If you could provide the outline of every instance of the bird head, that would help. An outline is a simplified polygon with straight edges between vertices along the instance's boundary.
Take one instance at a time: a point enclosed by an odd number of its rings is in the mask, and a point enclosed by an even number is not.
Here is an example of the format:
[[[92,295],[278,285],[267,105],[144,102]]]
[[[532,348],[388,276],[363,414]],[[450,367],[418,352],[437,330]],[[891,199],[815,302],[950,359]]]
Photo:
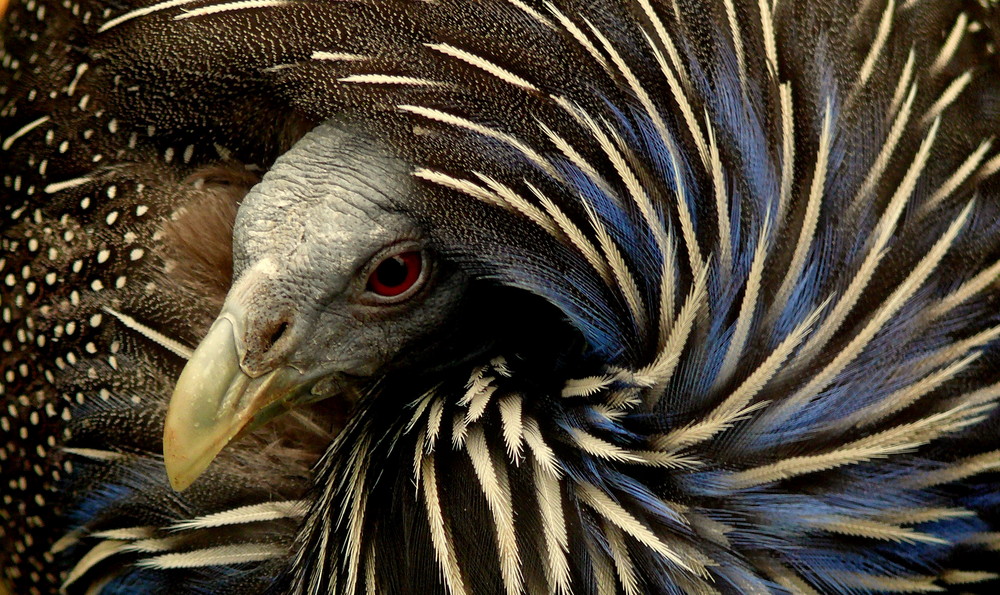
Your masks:
[[[465,278],[457,269],[437,263],[422,230],[407,213],[406,202],[415,191],[407,166],[363,133],[328,123],[313,130],[276,162],[262,181],[247,194],[238,212],[234,230],[234,282],[217,319],[185,367],[177,383],[169,406],[164,435],[164,456],[171,483],[178,490],[192,484],[226,444],[248,427],[255,427],[293,406],[332,395],[393,366],[403,349],[441,326],[462,298]]]

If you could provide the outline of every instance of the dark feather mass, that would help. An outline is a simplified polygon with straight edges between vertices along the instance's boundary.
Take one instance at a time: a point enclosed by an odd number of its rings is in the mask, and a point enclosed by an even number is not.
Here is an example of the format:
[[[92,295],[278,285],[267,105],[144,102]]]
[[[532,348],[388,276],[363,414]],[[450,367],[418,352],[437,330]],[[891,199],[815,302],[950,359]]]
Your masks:
[[[15,593],[432,593],[687,594],[1000,592],[1000,155],[1000,66],[996,52],[1000,7],[986,0],[10,0],[0,27],[0,573]]]

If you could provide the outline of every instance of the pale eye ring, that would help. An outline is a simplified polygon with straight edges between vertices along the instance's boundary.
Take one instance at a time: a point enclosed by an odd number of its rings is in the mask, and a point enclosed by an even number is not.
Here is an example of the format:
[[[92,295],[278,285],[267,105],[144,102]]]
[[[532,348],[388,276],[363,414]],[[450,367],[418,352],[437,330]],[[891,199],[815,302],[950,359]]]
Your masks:
[[[371,272],[367,280],[366,291],[375,296],[379,302],[397,302],[405,300],[415,293],[423,283],[426,277],[426,258],[422,250],[405,250],[384,257]]]

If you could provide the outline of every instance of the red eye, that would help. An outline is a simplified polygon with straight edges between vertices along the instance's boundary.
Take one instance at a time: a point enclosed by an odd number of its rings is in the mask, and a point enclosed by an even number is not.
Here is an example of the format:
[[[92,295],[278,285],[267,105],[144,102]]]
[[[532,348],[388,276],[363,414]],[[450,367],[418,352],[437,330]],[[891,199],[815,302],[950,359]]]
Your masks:
[[[423,259],[420,251],[408,251],[385,258],[369,276],[367,290],[383,297],[395,297],[403,294],[415,286],[421,278]]]

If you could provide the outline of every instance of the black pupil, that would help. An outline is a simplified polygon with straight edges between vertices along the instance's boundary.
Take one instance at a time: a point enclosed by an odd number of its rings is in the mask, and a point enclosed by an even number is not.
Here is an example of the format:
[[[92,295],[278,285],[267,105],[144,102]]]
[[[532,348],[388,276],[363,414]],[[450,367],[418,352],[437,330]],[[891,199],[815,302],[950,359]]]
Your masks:
[[[406,261],[399,256],[394,256],[383,261],[376,269],[376,279],[383,285],[390,288],[397,287],[406,281],[408,274],[408,269]]]

